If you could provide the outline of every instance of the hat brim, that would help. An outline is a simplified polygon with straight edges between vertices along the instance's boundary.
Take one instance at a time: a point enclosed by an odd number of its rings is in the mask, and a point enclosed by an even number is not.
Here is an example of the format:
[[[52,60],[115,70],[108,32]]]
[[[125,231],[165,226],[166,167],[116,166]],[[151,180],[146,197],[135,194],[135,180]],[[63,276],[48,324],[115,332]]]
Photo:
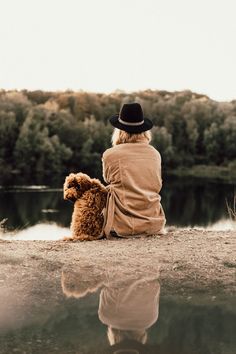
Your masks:
[[[135,134],[144,132],[151,129],[153,126],[153,125],[152,121],[147,118],[144,118],[144,122],[142,125],[132,126],[126,125],[119,122],[118,117],[119,119],[119,114],[116,114],[109,119],[110,122],[114,127],[127,132]]]

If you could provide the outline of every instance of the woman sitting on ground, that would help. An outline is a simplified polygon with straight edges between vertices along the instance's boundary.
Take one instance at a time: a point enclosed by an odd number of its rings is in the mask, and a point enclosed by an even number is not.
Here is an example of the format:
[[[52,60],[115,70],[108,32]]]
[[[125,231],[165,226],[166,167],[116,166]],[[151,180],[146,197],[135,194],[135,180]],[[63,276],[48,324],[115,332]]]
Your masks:
[[[161,169],[161,158],[160,154],[153,146],[149,145],[151,138],[151,134],[150,130],[154,124],[148,119],[143,117],[142,106],[138,103],[131,103],[129,104],[124,104],[121,109],[120,113],[110,118],[110,122],[115,128],[112,138],[112,143],[113,147],[106,150],[103,155],[102,159],[103,163],[103,177],[108,185],[108,199],[105,214],[104,231],[105,237],[116,236],[124,237],[159,234],[163,232],[166,221],[164,212],[160,202],[161,198],[159,194],[162,186]]]

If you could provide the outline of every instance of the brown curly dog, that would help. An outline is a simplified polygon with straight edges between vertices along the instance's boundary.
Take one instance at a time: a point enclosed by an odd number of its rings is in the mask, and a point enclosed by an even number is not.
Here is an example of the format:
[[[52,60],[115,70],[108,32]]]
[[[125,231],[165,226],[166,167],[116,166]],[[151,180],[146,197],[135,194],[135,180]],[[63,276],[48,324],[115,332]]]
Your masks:
[[[64,199],[74,202],[74,210],[72,215],[71,228],[72,235],[63,239],[76,241],[77,240],[83,241],[84,240],[95,240],[102,237],[102,228],[104,219],[102,212],[106,205],[107,191],[104,185],[97,179],[91,179],[88,175],[81,173],[76,174],[72,173],[66,177],[64,185]]]

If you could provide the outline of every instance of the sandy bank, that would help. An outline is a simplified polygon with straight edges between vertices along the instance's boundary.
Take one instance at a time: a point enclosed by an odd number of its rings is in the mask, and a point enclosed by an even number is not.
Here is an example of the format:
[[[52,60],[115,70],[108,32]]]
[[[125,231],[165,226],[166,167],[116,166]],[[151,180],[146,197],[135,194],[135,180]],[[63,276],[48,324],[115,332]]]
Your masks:
[[[121,275],[128,270],[148,272],[160,269],[160,282],[165,293],[205,292],[234,294],[236,289],[236,231],[220,232],[176,229],[163,236],[125,240],[121,239],[113,240],[102,240],[90,242],[79,242],[73,243],[58,241],[0,241],[0,283],[5,289],[14,287],[25,289],[33,286],[35,282],[41,286],[48,284],[52,278],[59,278],[63,269],[70,269],[75,270],[90,264],[93,268],[106,270],[113,269],[114,273]]]

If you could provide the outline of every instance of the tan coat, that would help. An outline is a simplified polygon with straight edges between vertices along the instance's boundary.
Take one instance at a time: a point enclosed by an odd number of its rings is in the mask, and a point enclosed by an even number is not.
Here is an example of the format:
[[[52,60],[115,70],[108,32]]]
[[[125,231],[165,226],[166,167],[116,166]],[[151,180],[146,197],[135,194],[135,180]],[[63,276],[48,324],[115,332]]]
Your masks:
[[[159,308],[160,286],[157,279],[151,280],[140,279],[142,280],[135,281],[128,286],[124,287],[120,286],[115,287],[104,287],[100,293],[100,297],[98,315],[101,322],[108,326],[122,330],[141,330],[149,328],[158,320]]]
[[[106,150],[103,155],[103,176],[105,181],[109,184],[107,188],[109,190],[105,214],[104,229],[105,236],[108,238],[112,229],[120,236],[125,237],[137,235],[148,235],[157,233],[165,226],[165,217],[164,212],[160,203],[161,198],[159,194],[162,186],[161,171],[161,158],[159,152],[153,147],[146,143],[127,143],[118,145]]]

